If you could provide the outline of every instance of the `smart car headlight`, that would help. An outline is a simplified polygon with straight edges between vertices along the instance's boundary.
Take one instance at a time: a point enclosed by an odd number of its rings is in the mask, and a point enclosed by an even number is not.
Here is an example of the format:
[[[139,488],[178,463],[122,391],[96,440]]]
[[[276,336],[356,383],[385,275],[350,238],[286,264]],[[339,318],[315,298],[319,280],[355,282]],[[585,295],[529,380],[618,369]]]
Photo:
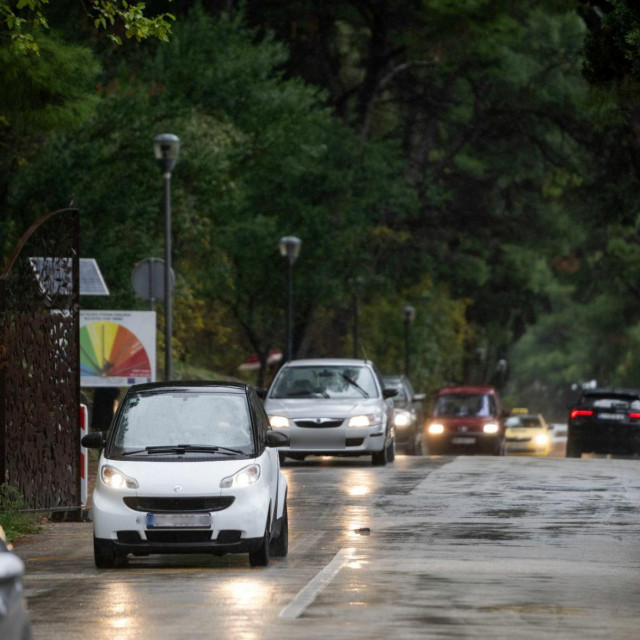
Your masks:
[[[271,415],[269,418],[271,427],[275,429],[282,428],[286,428],[290,426],[290,423],[288,418],[284,416],[275,415]]]
[[[256,464],[252,464],[240,470],[231,476],[226,477],[221,480],[220,485],[221,488],[240,488],[249,486],[257,482],[260,476],[260,466]]]
[[[496,423],[486,423],[483,427],[483,432],[489,434],[494,434],[498,433],[500,426]]]
[[[428,427],[428,432],[429,434],[436,435],[444,433],[444,425],[440,423],[430,423]]]
[[[394,418],[394,422],[396,427],[405,427],[411,424],[411,413],[405,410],[399,410],[401,409],[395,411]]]
[[[382,419],[380,414],[369,414],[365,415],[359,415],[353,416],[349,419],[348,424],[349,427],[369,427],[375,424],[379,424],[382,420]]]
[[[114,489],[135,489],[139,487],[137,480],[128,476],[116,468],[110,465],[105,465],[101,467],[100,476],[103,483],[107,486]]]

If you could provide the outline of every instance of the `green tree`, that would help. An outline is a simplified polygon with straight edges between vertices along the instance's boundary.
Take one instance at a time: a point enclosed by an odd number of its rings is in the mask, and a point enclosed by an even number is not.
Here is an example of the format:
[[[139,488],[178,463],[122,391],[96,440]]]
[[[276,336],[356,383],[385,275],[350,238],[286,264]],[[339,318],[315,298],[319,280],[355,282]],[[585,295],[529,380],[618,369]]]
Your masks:
[[[85,19],[91,22],[94,27],[103,31],[112,42],[122,45],[122,36],[139,41],[151,37],[166,41],[170,32],[171,21],[175,19],[171,13],[165,13],[155,16],[148,16],[145,12],[146,6],[143,2],[130,3],[125,0],[89,0],[82,5]],[[49,29],[50,14],[55,12],[46,0],[0,0],[0,42],[4,45],[9,44],[11,51],[19,54],[40,53],[43,34]]]

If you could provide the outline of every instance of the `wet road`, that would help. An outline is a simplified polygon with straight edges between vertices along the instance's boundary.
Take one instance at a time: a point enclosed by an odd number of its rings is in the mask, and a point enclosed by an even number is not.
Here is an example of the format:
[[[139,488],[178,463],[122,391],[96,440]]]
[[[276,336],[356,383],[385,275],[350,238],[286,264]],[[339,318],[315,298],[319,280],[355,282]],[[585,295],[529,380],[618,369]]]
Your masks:
[[[581,638],[637,638],[640,625],[640,460],[484,457],[434,458],[397,457],[394,466],[372,467],[368,460],[312,460],[288,465],[285,470],[290,484],[290,550],[288,558],[273,560],[268,568],[250,569],[247,556],[161,556],[131,559],[129,568],[100,571],[93,566],[90,523],[50,523],[43,534],[22,539],[15,549],[28,566],[25,587],[36,639],[120,640],[193,638],[247,640],[318,638]]]

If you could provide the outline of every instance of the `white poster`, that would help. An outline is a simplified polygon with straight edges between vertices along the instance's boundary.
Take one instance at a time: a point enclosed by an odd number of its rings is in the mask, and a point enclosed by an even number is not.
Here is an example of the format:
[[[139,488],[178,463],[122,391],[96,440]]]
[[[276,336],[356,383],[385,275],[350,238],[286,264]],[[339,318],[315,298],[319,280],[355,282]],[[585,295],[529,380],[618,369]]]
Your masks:
[[[80,362],[81,372],[80,379],[82,387],[122,387],[134,384],[156,381],[156,313],[152,311],[103,311],[85,310],[80,312]]]

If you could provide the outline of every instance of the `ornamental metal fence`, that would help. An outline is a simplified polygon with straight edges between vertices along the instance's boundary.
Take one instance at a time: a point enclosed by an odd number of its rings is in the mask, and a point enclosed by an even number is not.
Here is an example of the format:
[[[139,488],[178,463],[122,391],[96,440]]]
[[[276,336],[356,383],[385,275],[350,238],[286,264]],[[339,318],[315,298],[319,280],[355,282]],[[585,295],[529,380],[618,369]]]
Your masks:
[[[77,209],[64,209],[46,214],[24,234],[0,275],[0,482],[14,486],[21,492],[30,508],[63,511],[80,507],[80,394],[79,347],[79,214]]]

